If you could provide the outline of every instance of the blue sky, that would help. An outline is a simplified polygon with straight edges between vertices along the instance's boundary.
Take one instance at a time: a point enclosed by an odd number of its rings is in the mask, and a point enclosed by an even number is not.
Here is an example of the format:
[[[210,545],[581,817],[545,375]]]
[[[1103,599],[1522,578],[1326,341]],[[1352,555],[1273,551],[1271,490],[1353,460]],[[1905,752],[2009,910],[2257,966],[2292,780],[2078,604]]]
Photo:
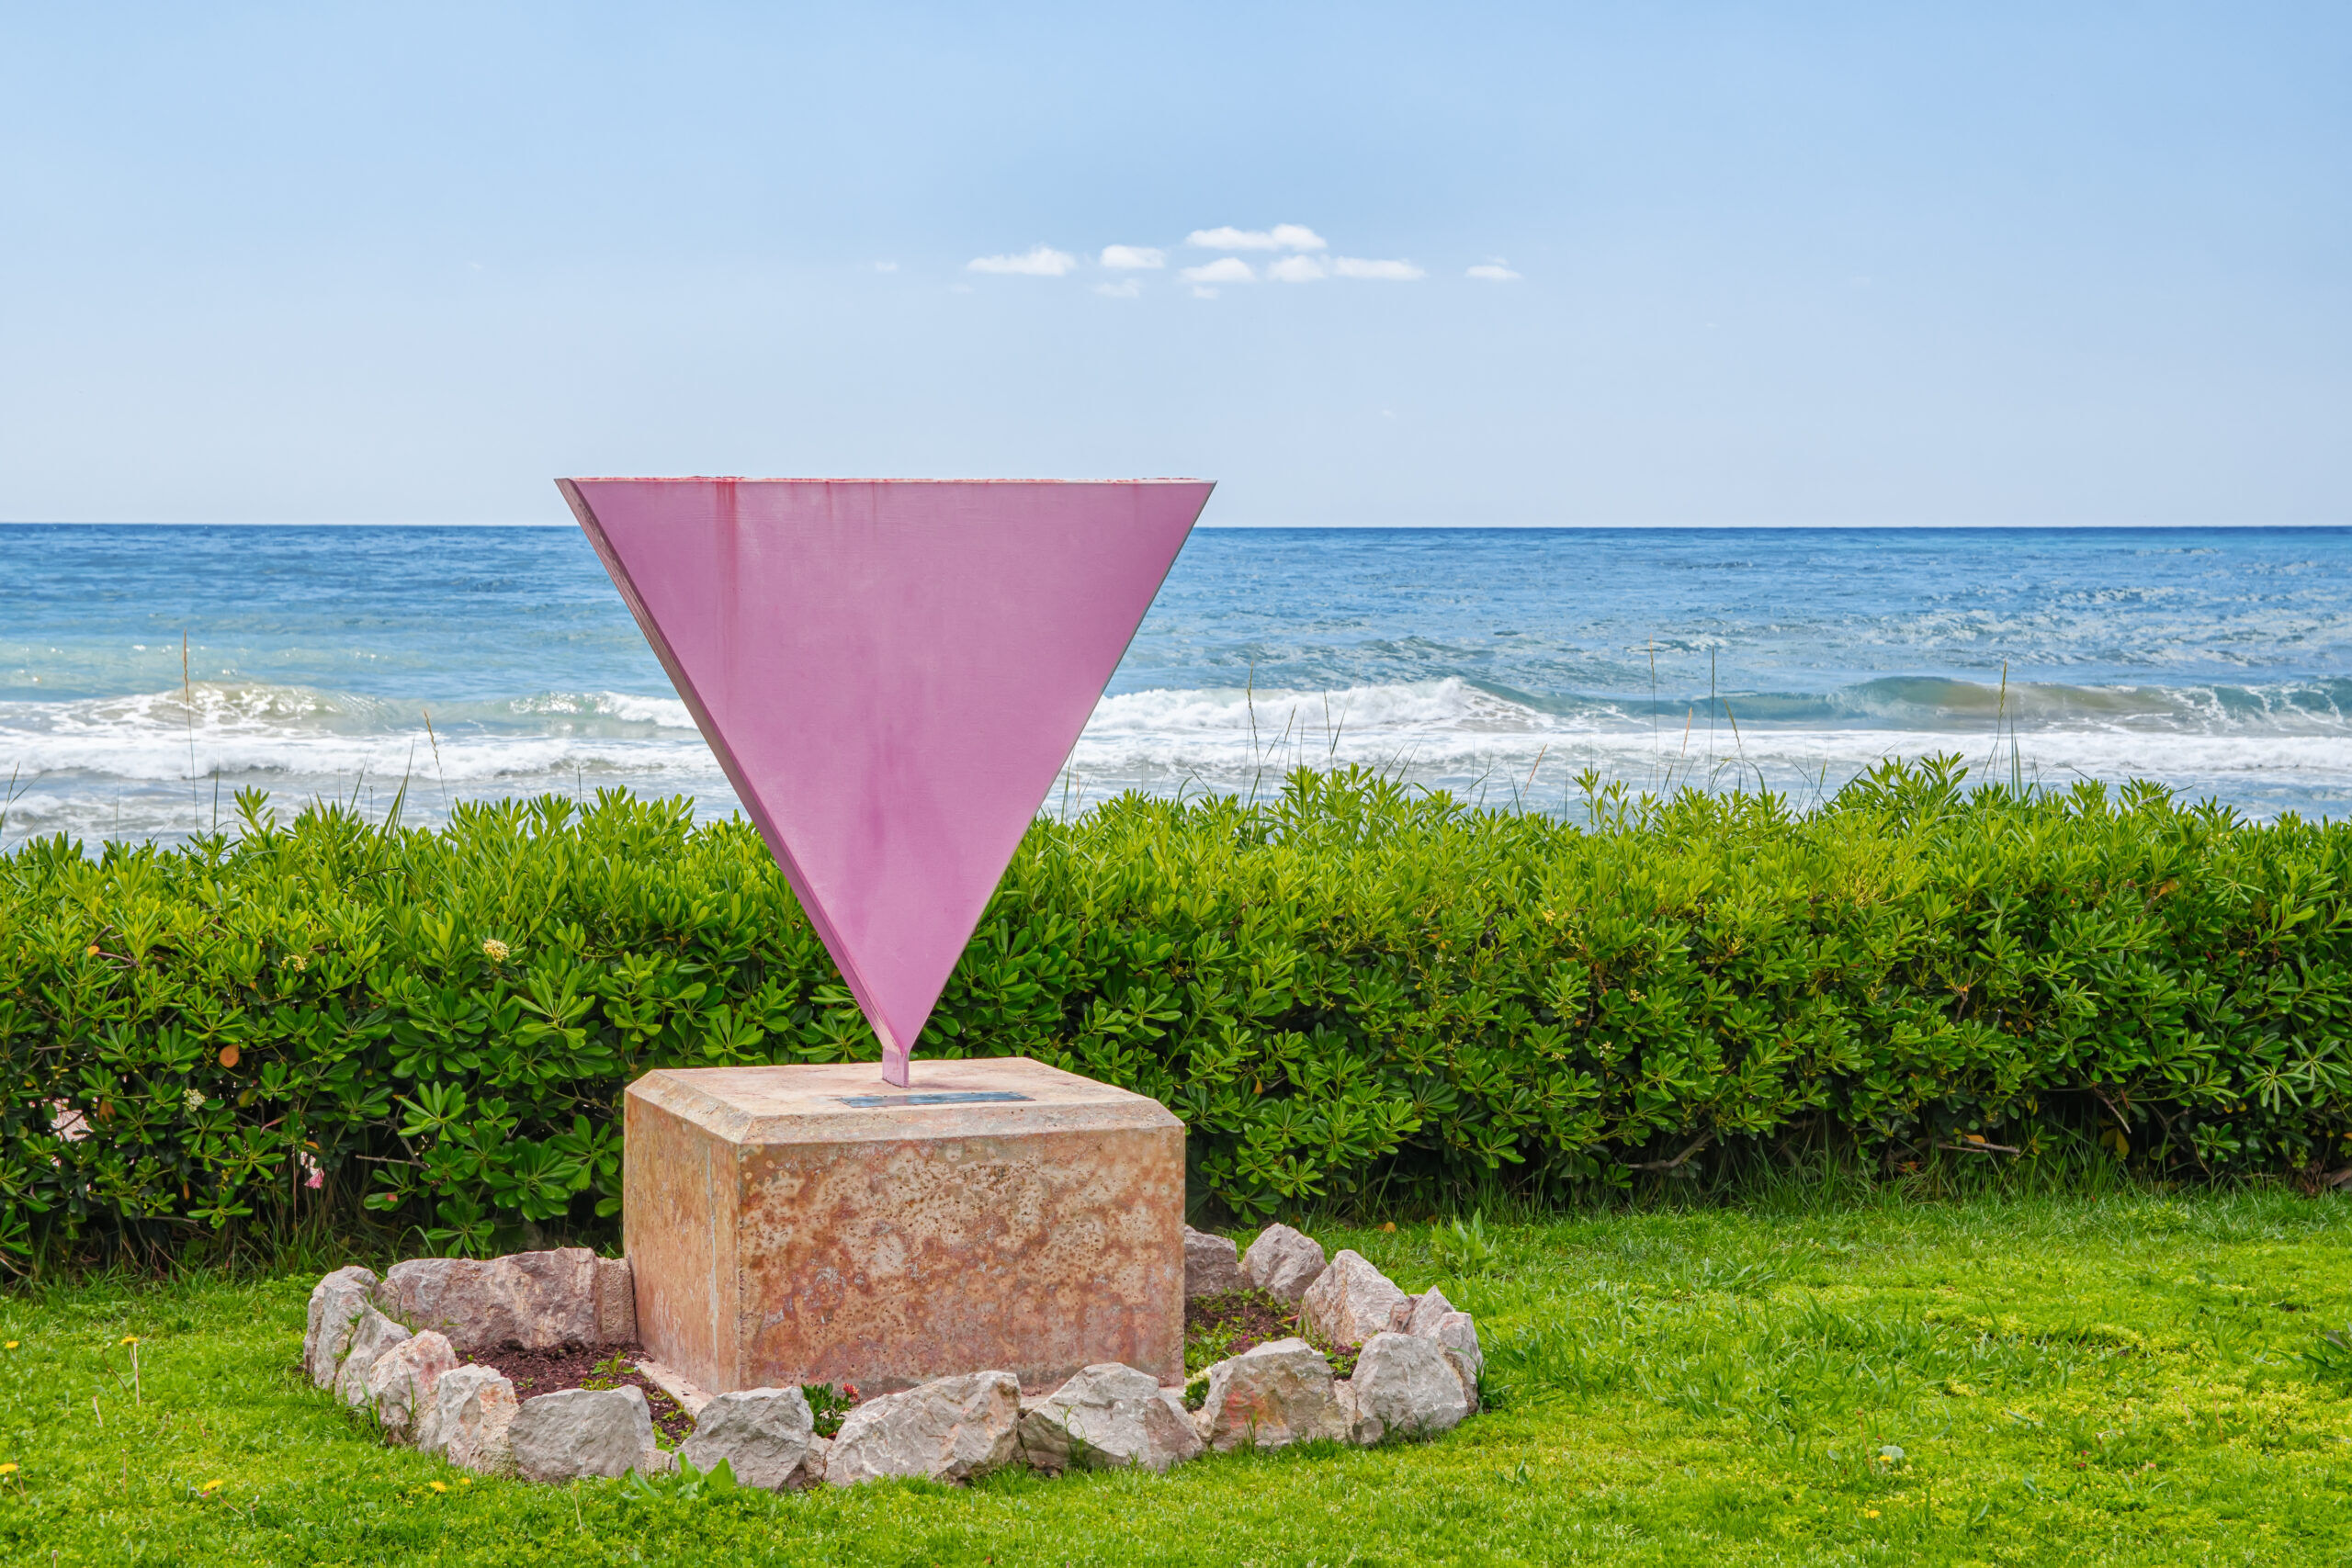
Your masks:
[[[556,473],[1200,475],[1222,481],[1209,521],[1265,524],[2352,523],[2352,8],[2335,6],[0,6],[0,519],[560,521]]]

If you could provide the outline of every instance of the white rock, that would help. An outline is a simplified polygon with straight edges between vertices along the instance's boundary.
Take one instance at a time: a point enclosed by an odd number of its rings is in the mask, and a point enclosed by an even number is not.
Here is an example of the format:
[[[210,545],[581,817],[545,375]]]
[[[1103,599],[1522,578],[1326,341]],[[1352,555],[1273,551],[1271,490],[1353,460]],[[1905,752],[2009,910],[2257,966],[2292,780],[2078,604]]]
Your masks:
[[[649,1474],[670,1468],[675,1461],[656,1444],[650,1409],[641,1389],[626,1386],[612,1390],[568,1389],[524,1400],[514,1415],[510,1435],[515,1474],[534,1482],[560,1482],[581,1478],[622,1476],[633,1469]]]
[[[1415,1337],[1431,1339],[1462,1358],[1468,1366],[1473,1381],[1483,1372],[1484,1361],[1483,1351],[1472,1314],[1450,1310],[1422,1330],[1418,1330]]]
[[[1479,1372],[1462,1353],[1448,1348],[1445,1353],[1461,1383],[1465,1404],[1470,1413],[1475,1414],[1480,1409]]]
[[[1362,1349],[1351,1382],[1361,1414],[1379,1420],[1386,1431],[1425,1435],[1444,1431],[1460,1423],[1471,1411],[1461,1379],[1446,1348],[1432,1339],[1384,1331],[1374,1336]]]
[[[1163,1390],[1151,1375],[1116,1362],[1089,1366],[1041,1401],[1024,1402],[1019,1427],[1023,1456],[1031,1467],[1054,1473],[1070,1468],[1105,1469],[1136,1466],[1159,1472],[1199,1455],[1204,1446],[1177,1390]]]
[[[1314,1438],[1349,1439],[1352,1421],[1336,1398],[1332,1371],[1322,1354],[1302,1339],[1294,1337],[1268,1342],[1209,1368],[1206,1396],[1193,1421],[1206,1446],[1223,1452],[1247,1445],[1270,1450]]]
[[[1388,1330],[1396,1310],[1409,1303],[1404,1292],[1370,1262],[1352,1250],[1341,1250],[1304,1294],[1299,1304],[1302,1325],[1336,1346],[1358,1346]]]
[[[1249,1283],[1289,1303],[1296,1303],[1325,1269],[1325,1255],[1319,1244],[1286,1224],[1275,1224],[1268,1226],[1250,1246],[1242,1261]]]
[[[828,1473],[828,1459],[833,1444],[832,1440],[820,1436],[811,1436],[808,1451],[800,1466],[786,1483],[791,1490],[804,1491],[824,1483]]]
[[[1245,1282],[1240,1268],[1238,1246],[1233,1239],[1197,1231],[1187,1225],[1183,1231],[1185,1257],[1185,1293],[1186,1299],[1243,1289]]]
[[[303,1352],[304,1366],[314,1383],[322,1389],[334,1386],[357,1320],[367,1309],[379,1277],[370,1269],[351,1265],[324,1276],[310,1294]]]
[[[679,1458],[705,1472],[726,1459],[738,1483],[766,1490],[783,1489],[805,1462],[815,1437],[811,1409],[800,1387],[728,1392],[711,1396],[701,1409],[693,1436],[679,1449]]]
[[[925,1476],[946,1482],[963,1482],[1014,1462],[1019,1455],[1020,1390],[1017,1379],[1009,1371],[990,1371],[937,1380],[855,1406],[845,1418],[824,1461],[827,1484],[848,1485],[886,1477]]]
[[[400,1444],[413,1440],[421,1413],[429,1408],[437,1379],[458,1365],[454,1350],[444,1336],[428,1330],[395,1345],[378,1356],[366,1374],[368,1396],[386,1439]]]
[[[352,1331],[349,1345],[337,1372],[334,1386],[337,1396],[347,1405],[363,1405],[369,1400],[368,1375],[378,1357],[412,1337],[410,1330],[371,1307],[364,1309]]]
[[[395,1263],[375,1292],[376,1306],[413,1328],[431,1328],[443,1333],[460,1352],[477,1354],[511,1344],[536,1350],[599,1343],[598,1258],[585,1247],[514,1254],[494,1259],[419,1258]]]
[[[1391,1327],[1396,1331],[1428,1337],[1430,1329],[1440,1319],[1455,1310],[1438,1288],[1433,1287],[1420,1296],[1408,1298],[1408,1308],[1401,1320],[1391,1323]]]
[[[451,1465],[483,1474],[504,1474],[512,1470],[511,1428],[519,1406],[512,1382],[493,1368],[464,1364],[442,1374],[436,1381],[432,1400],[418,1424],[417,1445],[422,1451],[442,1454]]]
[[[1336,1380],[1334,1385],[1334,1393],[1348,1426],[1348,1441],[1357,1446],[1368,1447],[1377,1444],[1385,1434],[1385,1427],[1378,1417],[1363,1414],[1351,1380]]]
[[[633,1272],[629,1260],[598,1258],[594,1260],[593,1277],[596,1345],[617,1345],[632,1343],[637,1337]]]

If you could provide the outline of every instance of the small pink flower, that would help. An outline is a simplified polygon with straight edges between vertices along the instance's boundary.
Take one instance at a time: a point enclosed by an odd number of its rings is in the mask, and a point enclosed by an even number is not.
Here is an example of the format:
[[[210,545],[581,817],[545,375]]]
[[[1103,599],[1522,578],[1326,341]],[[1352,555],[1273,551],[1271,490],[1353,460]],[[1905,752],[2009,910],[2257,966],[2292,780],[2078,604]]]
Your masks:
[[[323,1182],[323,1170],[313,1156],[305,1150],[298,1154],[299,1163],[306,1173],[305,1187],[313,1190],[321,1188]]]

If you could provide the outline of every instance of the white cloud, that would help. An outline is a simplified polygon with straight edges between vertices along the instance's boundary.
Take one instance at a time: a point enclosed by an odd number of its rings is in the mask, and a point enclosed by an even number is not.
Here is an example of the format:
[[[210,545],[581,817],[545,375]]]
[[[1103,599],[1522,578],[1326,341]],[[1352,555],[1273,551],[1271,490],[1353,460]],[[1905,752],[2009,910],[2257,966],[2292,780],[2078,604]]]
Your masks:
[[[1115,283],[1104,282],[1094,285],[1094,292],[1112,298],[1137,298],[1141,291],[1140,279],[1127,278]]]
[[[1396,281],[1417,280],[1425,276],[1424,270],[1402,260],[1372,260],[1340,257],[1332,262],[1332,269],[1337,276],[1352,278]]]
[[[1213,288],[1196,286],[1191,290],[1194,298],[1208,299],[1216,299],[1219,295],[1219,289]]]
[[[1078,265],[1075,256],[1041,244],[1023,254],[977,257],[967,264],[968,270],[984,273],[1061,277]]]
[[[1470,266],[1465,273],[1468,277],[1488,281],[1500,282],[1518,280],[1522,276],[1498,258],[1494,262]]]
[[[1104,247],[1100,255],[1100,265],[1113,269],[1157,269],[1165,265],[1165,252],[1157,248],[1112,244]]]
[[[874,265],[876,271],[883,273],[893,273],[899,269],[899,264],[892,260],[876,261]]]
[[[1244,283],[1256,281],[1255,274],[1249,264],[1237,257],[1224,257],[1211,263],[1182,269],[1181,276],[1186,280],[1200,286],[1236,282]]]
[[[1294,283],[1315,281],[1327,277],[1327,270],[1323,263],[1316,258],[1301,255],[1292,255],[1282,258],[1270,265],[1267,276],[1272,279]]]
[[[1327,242],[1310,229],[1294,224],[1278,224],[1269,231],[1244,231],[1228,226],[1193,231],[1187,238],[1187,244],[1199,248],[1224,250],[1282,250],[1303,251],[1326,249]]]

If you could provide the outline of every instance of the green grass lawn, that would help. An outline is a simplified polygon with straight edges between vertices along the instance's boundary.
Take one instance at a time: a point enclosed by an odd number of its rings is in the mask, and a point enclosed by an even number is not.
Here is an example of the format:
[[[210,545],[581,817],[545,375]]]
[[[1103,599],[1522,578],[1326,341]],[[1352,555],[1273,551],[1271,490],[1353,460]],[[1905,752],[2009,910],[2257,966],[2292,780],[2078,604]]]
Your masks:
[[[2352,1203],[2262,1194],[1738,1209],[1586,1217],[1487,1229],[1485,1247],[1449,1247],[1428,1228],[1316,1234],[1366,1253],[1409,1290],[1435,1283],[1481,1320],[1498,1408],[1428,1444],[1210,1458],[1165,1476],[999,1477],[967,1491],[909,1483],[804,1496],[635,1497],[618,1483],[551,1489],[467,1477],[413,1452],[389,1450],[295,1371],[309,1278],[81,1287],[1,1301],[0,1454],[0,1560],[9,1563],[1568,1562],[1707,1564],[1791,1562],[2352,1562],[2352,1386],[2316,1373],[2302,1353],[2352,1319]],[[134,1401],[125,1335],[140,1337],[141,1398]]]

